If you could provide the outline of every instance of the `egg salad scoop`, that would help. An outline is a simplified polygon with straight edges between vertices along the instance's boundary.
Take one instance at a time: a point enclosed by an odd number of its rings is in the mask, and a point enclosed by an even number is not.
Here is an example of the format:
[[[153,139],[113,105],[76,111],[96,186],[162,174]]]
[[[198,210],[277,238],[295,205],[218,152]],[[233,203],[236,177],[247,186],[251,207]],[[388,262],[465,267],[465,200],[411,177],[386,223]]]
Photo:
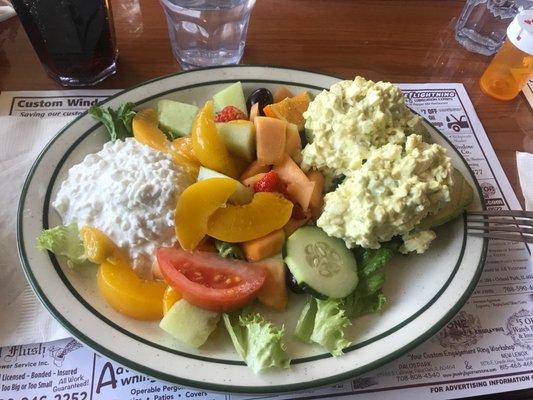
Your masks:
[[[316,224],[329,235],[342,239],[350,249],[356,246],[374,249],[379,248],[381,243],[400,236],[404,242],[399,251],[423,253],[436,236],[434,232],[420,225],[422,219],[435,215],[450,202],[451,196],[453,168],[444,148],[440,145],[427,143],[424,139],[427,134],[420,117],[411,112],[406,106],[400,88],[390,83],[369,81],[357,76],[353,81],[348,80],[340,82],[316,96],[306,112],[306,134],[310,142],[302,151],[304,168],[320,170],[331,181],[342,176],[343,181],[336,189],[325,195],[323,211]]]
[[[373,82],[357,76],[353,81],[347,80],[336,83],[316,96],[305,113],[305,130],[309,143],[302,152],[304,166],[320,170],[328,178],[332,179],[346,174],[346,172],[359,169],[375,149],[389,143],[403,146],[408,135],[414,133],[427,134],[419,116],[412,113],[405,105],[403,96],[398,87],[388,82]]]
[[[450,201],[451,163],[442,146],[424,143],[420,135],[410,135],[406,141],[405,148],[399,145],[390,143],[373,151],[361,168],[350,173],[342,184],[334,191],[326,194],[324,211],[316,224],[331,236],[342,238],[350,248],[357,245],[367,248],[380,248],[380,242],[390,241],[395,235],[401,235],[404,240],[403,250],[410,251],[424,252],[435,235],[432,231],[422,231],[418,233],[410,233],[423,218],[438,211],[441,207]]]

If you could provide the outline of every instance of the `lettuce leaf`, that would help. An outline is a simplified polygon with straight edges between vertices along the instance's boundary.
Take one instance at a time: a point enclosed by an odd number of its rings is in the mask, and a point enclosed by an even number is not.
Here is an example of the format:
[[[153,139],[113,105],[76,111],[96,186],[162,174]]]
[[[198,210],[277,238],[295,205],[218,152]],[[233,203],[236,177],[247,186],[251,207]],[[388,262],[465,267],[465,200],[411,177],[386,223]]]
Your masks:
[[[400,243],[392,241],[384,244],[378,249],[366,249],[358,248],[354,250],[358,267],[359,282],[354,292],[344,299],[344,307],[349,318],[354,318],[365,314],[372,313],[381,312],[387,303],[387,299],[382,292],[382,287],[385,281],[384,268],[398,249]]]
[[[37,238],[37,247],[41,250],[47,250],[57,255],[68,257],[70,267],[71,263],[78,264],[84,263],[87,259],[82,241],[79,232],[76,222],[68,225],[61,225],[47,230],[43,230]]]
[[[133,109],[136,104],[129,102],[121,105],[116,111],[109,107],[105,109],[99,106],[91,106],[87,112],[103,124],[106,128],[112,141],[124,139],[127,137],[133,136],[132,121],[136,113]]]
[[[223,314],[224,323],[234,345],[236,350],[243,358],[248,366],[256,373],[264,369],[272,367],[281,368],[289,368],[290,360],[285,351],[287,346],[282,342],[284,331],[283,327],[279,329],[256,313],[247,315],[233,315]]]
[[[309,298],[303,308],[297,323],[294,334],[299,339],[307,343],[311,343],[311,335],[314,328],[317,309],[317,304],[314,298]]]
[[[241,248],[238,244],[234,243],[230,243],[216,239],[215,242],[215,247],[219,254],[221,256],[225,258],[231,258],[236,259],[245,260],[244,254]]]
[[[342,350],[352,343],[345,338],[345,328],[351,324],[344,310],[344,304],[342,299],[333,299],[321,300],[310,297],[299,318],[295,333],[296,337],[304,341],[316,343],[322,346],[334,356],[339,356],[343,354]]]

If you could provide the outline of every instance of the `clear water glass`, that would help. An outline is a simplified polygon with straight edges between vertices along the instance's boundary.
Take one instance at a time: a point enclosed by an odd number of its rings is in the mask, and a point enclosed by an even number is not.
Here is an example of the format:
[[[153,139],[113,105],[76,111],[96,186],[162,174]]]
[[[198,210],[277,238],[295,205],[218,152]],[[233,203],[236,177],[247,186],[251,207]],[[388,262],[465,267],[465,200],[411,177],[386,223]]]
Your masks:
[[[505,40],[507,27],[518,12],[522,9],[528,9],[533,7],[533,0],[467,0],[455,28],[455,36],[457,41],[468,50],[474,52],[486,55],[491,55],[497,52]]]
[[[243,55],[250,16],[256,0],[160,0],[166,16],[170,41],[174,56],[183,69],[222,65],[235,64],[239,63]]]

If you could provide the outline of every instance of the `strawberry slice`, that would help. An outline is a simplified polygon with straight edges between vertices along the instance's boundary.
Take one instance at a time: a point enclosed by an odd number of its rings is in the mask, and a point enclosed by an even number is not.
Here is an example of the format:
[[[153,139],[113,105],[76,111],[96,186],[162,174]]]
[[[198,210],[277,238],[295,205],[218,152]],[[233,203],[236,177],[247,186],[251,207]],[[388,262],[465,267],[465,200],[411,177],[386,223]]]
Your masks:
[[[281,194],[293,203],[292,215],[290,216],[294,219],[299,220],[307,219],[308,215],[298,203],[291,199],[287,192],[287,186],[285,182],[281,179],[276,171],[272,170],[265,174],[265,176],[255,183],[253,188],[255,192],[276,192]]]
[[[225,106],[215,117],[215,122],[228,122],[234,120],[247,120],[247,118],[246,114],[236,107],[232,106]]]
[[[272,170],[264,174],[266,175],[254,184],[254,192],[277,192],[285,195],[286,189],[286,185],[281,179],[276,171]]]

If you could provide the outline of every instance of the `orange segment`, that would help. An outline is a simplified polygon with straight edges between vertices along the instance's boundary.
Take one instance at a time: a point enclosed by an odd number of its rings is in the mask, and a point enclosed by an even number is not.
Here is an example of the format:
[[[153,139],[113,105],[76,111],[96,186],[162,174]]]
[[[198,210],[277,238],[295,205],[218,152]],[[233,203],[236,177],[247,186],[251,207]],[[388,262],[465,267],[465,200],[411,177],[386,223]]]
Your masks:
[[[143,109],[145,110],[138,111],[134,117],[132,123],[133,134],[136,140],[150,147],[163,152],[166,152],[168,147],[168,141],[166,136],[158,127],[157,111],[153,109]]]
[[[144,280],[137,276],[127,263],[119,262],[115,264],[108,262],[104,262],[100,267],[97,274],[97,284],[100,292],[104,298],[114,309],[123,314],[130,317],[141,320],[155,320],[160,319],[163,315],[163,296],[167,286],[165,282]]]
[[[176,236],[182,248],[186,250],[194,250],[207,233],[208,218],[219,208],[225,205],[228,199],[235,191],[238,183],[236,180],[227,178],[212,178],[197,182],[184,190],[178,200],[175,213],[175,218]]]
[[[163,311],[165,315],[175,303],[182,298],[181,294],[170,286],[168,286],[164,293],[163,298]]]
[[[173,147],[173,143],[168,149],[168,153],[172,158],[174,163],[184,168],[186,172],[192,180],[196,181],[200,166],[199,162],[188,157],[186,151],[184,154],[182,148]]]
[[[198,164],[200,163],[194,152],[192,141],[192,137],[182,137],[176,139],[172,141],[171,145],[171,149],[176,152],[189,159],[189,160]]]
[[[296,96],[285,99],[277,103],[271,104],[262,109],[266,116],[277,118],[297,125],[299,130],[302,130],[305,122],[303,114],[307,109],[311,100],[309,94],[306,92],[302,92]]]
[[[80,233],[87,257],[90,261],[96,264],[103,264],[108,258],[113,257],[118,254],[119,250],[115,243],[101,231],[95,227],[85,226],[80,231]]]
[[[208,224],[207,234],[217,239],[232,243],[239,242],[243,242],[259,238],[268,234],[275,230],[282,228],[287,222],[291,216],[293,206],[292,202],[275,193],[263,192],[259,192],[254,195],[252,202],[248,204],[240,206],[234,205],[228,205],[215,211],[209,219]]]
[[[208,101],[200,111],[196,117],[193,123],[191,136],[194,153],[202,165],[231,177],[236,178],[238,174],[237,167],[233,159],[230,155],[223,141],[219,136],[214,120],[214,116],[213,101]]]

